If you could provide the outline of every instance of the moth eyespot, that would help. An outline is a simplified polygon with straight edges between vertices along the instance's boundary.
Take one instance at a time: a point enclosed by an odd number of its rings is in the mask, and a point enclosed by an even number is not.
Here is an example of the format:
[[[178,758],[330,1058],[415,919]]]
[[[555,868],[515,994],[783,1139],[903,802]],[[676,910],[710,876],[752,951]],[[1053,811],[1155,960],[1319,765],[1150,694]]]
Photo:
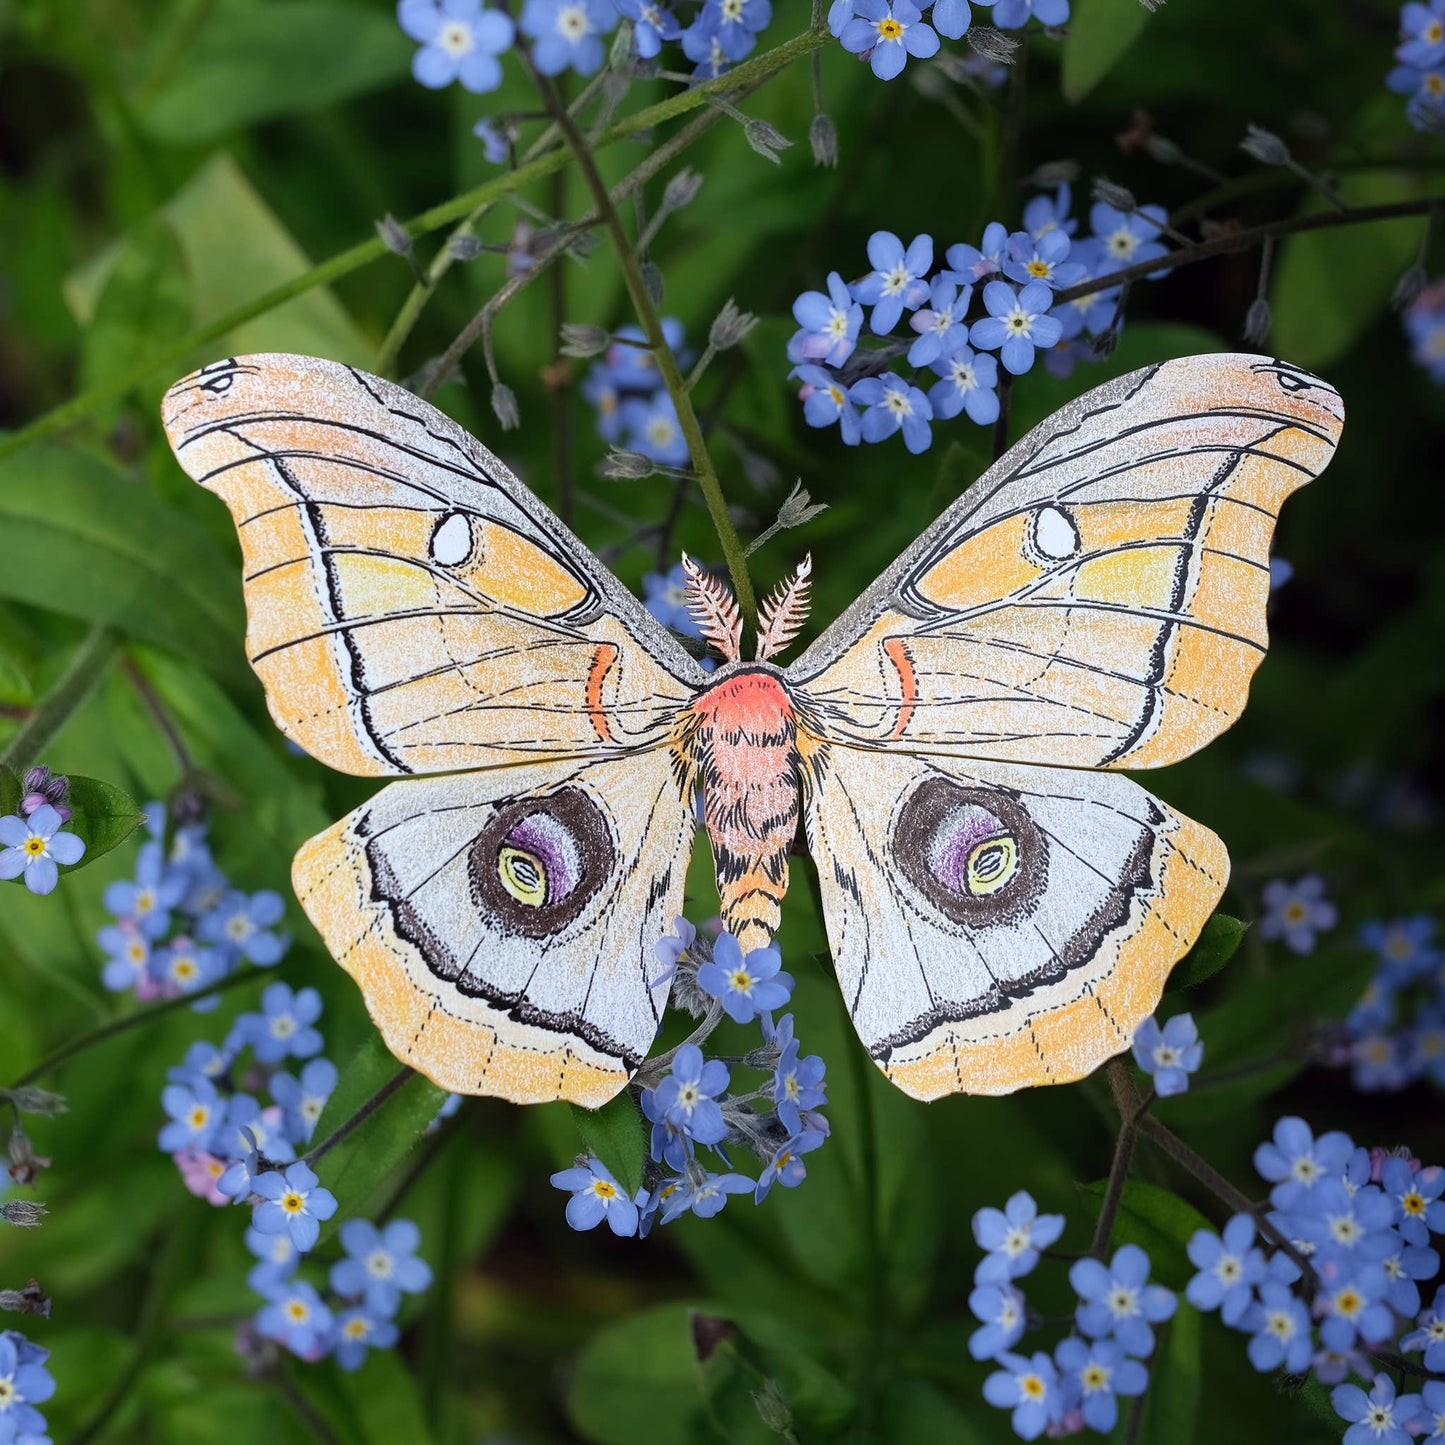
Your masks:
[[[967,787],[940,776],[927,779],[910,794],[896,817],[892,838],[895,859],[907,879],[944,915],[960,923],[980,926],[1024,917],[1038,897],[1048,873],[1047,844],[1021,801],[1003,790]]]
[[[1005,835],[975,845],[967,859],[965,881],[968,891],[975,896],[987,896],[1005,886],[1016,873],[1018,865],[1018,851],[1016,841],[1010,836]]]
[[[473,531],[470,518],[464,512],[451,512],[442,518],[434,528],[430,539],[429,548],[432,561],[444,566],[456,566],[466,561],[473,549]]]
[[[470,872],[475,902],[501,929],[535,939],[552,935],[576,918],[604,887],[616,868],[617,852],[607,820],[591,797],[579,788],[565,788],[546,796],[521,799],[503,807],[471,844]]]
[[[546,866],[542,859],[520,848],[504,844],[498,855],[498,876],[504,888],[519,902],[531,907],[537,907],[546,903],[548,887]]]

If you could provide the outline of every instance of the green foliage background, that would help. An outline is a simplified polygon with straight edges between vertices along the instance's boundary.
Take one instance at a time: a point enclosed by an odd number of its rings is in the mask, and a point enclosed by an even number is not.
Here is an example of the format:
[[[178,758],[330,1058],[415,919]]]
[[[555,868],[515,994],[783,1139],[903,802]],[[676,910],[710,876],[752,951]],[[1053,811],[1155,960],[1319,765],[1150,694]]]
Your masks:
[[[22,1323],[55,1353],[54,1438],[205,1442],[318,1439],[316,1419],[343,1441],[579,1440],[666,1445],[773,1439],[748,1397],[770,1379],[790,1403],[799,1440],[1010,1440],[967,1353],[972,1211],[1024,1188],[1071,1220],[1060,1249],[1086,1248],[1116,1124],[1102,1080],[1010,1098],[911,1103],[865,1063],[832,985],[810,872],[799,866],[779,942],[798,980],[798,1032],[829,1064],[833,1135],[802,1188],[633,1241],[570,1233],[546,1179],[580,1144],[568,1111],[475,1101],[436,1139],[416,1140],[439,1095],[416,1079],[326,1160],[322,1175],[352,1213],[393,1201],[419,1222],[438,1284],[406,1310],[403,1346],[348,1377],[326,1363],[248,1380],[231,1345],[234,1323],[251,1311],[241,1219],[193,1200],[154,1143],[164,1070],[256,996],[243,984],[209,1016],[182,1009],[85,1052],[44,1080],[70,1097],[69,1114],[33,1123],[50,1215],[42,1229],[0,1233],[0,1286],[37,1276],[56,1301],[52,1320]],[[772,167],[724,120],[687,155],[706,183],[654,247],[674,314],[695,344],[729,295],[765,321],[704,383],[702,411],[719,410],[713,453],[745,538],[766,527],[795,474],[831,510],[754,557],[761,588],[812,549],[818,621],[832,617],[987,463],[989,437],[965,421],[938,426],[932,451],[911,459],[898,443],[850,450],[805,427],[785,380],[790,299],[834,270],[858,275],[871,230],[975,242],[986,219],[1017,220],[1031,168],[1066,156],[1176,210],[1249,225],[1319,205],[1290,173],[1253,166],[1234,149],[1249,120],[1276,130],[1358,204],[1442,193],[1441,149],[1405,127],[1402,101],[1382,90],[1396,21],[1391,4],[1174,0],[1152,16],[1132,0],[1078,0],[1067,40],[1030,36],[1021,129],[959,91],[969,124],[903,79],[884,86],[830,41],[821,48],[824,92],[842,140],[837,172],[810,165],[808,63],[798,62],[746,104],[799,143]],[[1160,1116],[1247,1190],[1250,1152],[1282,1112],[1445,1159],[1437,1093],[1361,1097],[1342,1076],[1287,1057],[1302,1022],[1342,1016],[1370,971],[1351,934],[1361,918],[1445,906],[1438,804],[1445,672],[1440,393],[1409,360],[1387,296],[1420,246],[1420,219],[1305,235],[1278,248],[1270,349],[1321,372],[1344,394],[1349,418],[1335,465],[1285,510],[1279,544],[1298,572],[1273,605],[1274,645],[1243,722],[1199,756],[1147,781],[1226,838],[1236,863],[1228,911],[1252,917],[1262,880],[1318,867],[1330,876],[1345,922],[1314,956],[1298,960],[1251,937],[1224,970],[1175,990],[1165,1009],[1194,1011],[1212,1068],[1269,1066],[1157,1107]],[[536,105],[514,70],[498,96],[425,92],[408,78],[410,48],[382,0],[0,0],[0,423],[14,429],[365,239],[381,214],[412,215],[493,176],[470,129],[478,116]],[[368,366],[412,283],[404,263],[389,256],[255,317],[48,438],[0,459],[0,707],[12,719],[50,692],[92,623],[118,628],[122,647],[48,751],[46,761],[149,799],[178,786],[178,761],[134,685],[146,678],[217,790],[218,860],[242,888],[285,887],[293,849],[365,795],[365,787],[286,750],[244,661],[237,548],[224,510],[180,474],[160,434],[155,403],[175,375],[232,350],[292,349]],[[603,483],[592,471],[603,450],[575,385],[548,386],[558,319],[614,325],[631,318],[606,245],[509,304],[495,329],[499,371],[521,398],[522,429],[498,431],[478,358],[437,399],[551,501],[561,466],[606,509],[580,507],[578,526],[634,588],[657,560],[634,532],[667,512],[670,483]],[[0,1084],[127,1008],[99,986],[101,890],[130,865],[132,843],[37,899],[12,886],[0,901]],[[1184,1306],[1162,1336],[1142,1441],[1338,1440],[1321,1390],[1291,1391],[1247,1368],[1242,1339]],[[1064,381],[1032,373],[1015,386],[1014,436],[1096,381],[1161,358],[1236,345],[1258,260],[1248,255],[1186,268],[1135,289],[1118,352]],[[293,906],[286,979],[323,990],[327,1052],[344,1070],[326,1129],[394,1072],[354,995]],[[1188,1234],[1219,1208],[1144,1144],[1116,1234],[1147,1244],[1163,1282],[1182,1290]],[[503,258],[492,252],[451,271],[401,356],[402,376],[439,352],[502,280]],[[1114,143],[1140,107],[1189,153],[1227,173],[1219,187]],[[554,215],[587,209],[570,168],[526,193]],[[689,1327],[694,1309],[735,1322],[737,1330],[700,1367]],[[1298,769],[1287,792],[1254,783],[1241,764],[1267,752]],[[1062,1268],[1045,1266],[1030,1297],[1047,1314],[1069,1310]],[[676,544],[716,556],[705,512],[686,506]],[[807,29],[806,5],[780,0],[766,43]],[[483,240],[505,244],[519,213],[503,203],[481,225]],[[714,908],[704,855],[691,874],[695,918]],[[612,180],[644,154],[630,139],[603,153]],[[776,481],[749,480],[742,448],[769,459]],[[671,93],[659,82],[638,85],[623,112]]]

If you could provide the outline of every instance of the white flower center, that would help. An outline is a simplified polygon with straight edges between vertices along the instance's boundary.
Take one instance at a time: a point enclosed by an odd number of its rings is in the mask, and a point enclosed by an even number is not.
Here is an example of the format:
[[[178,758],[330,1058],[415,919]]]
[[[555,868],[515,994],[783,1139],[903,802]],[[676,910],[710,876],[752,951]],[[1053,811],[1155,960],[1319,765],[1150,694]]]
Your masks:
[[[368,1271],[374,1278],[384,1280],[391,1276],[394,1264],[392,1255],[384,1249],[374,1250],[367,1258],[366,1267]]]
[[[282,1013],[272,1017],[270,1021],[270,1032],[272,1036],[278,1039],[288,1038],[295,1034],[298,1026],[296,1021],[290,1013]]]
[[[647,427],[647,435],[650,441],[654,446],[661,447],[668,445],[674,440],[677,434],[677,428],[668,418],[655,416],[649,420]]]
[[[1291,1165],[1291,1173],[1294,1180],[1311,1186],[1321,1175],[1322,1169],[1312,1155],[1303,1155],[1295,1158]]]
[[[960,360],[954,360],[951,365],[951,378],[957,389],[962,393],[975,388],[978,384],[975,369],[971,363]]]
[[[905,264],[900,261],[889,271],[883,274],[883,291],[885,295],[893,296],[900,294],[913,279]]]
[[[1015,1258],[1029,1247],[1030,1237],[1030,1230],[1026,1227],[1015,1227],[1007,1235],[1001,1247],[1002,1251],[1011,1258]]]
[[[1031,328],[1032,317],[1021,308],[1017,306],[1005,319],[1005,326],[1017,335],[1028,336]]]
[[[242,914],[235,914],[227,921],[225,930],[228,937],[233,941],[238,943],[246,939],[253,932],[253,926],[249,918]]]
[[[1116,1284],[1107,1297],[1108,1307],[1116,1318],[1121,1319],[1138,1313],[1138,1294],[1136,1290]]]
[[[1214,1268],[1218,1278],[1225,1284],[1233,1284],[1239,1281],[1242,1275],[1242,1262],[1239,1257],[1227,1254],[1221,1256]]]
[[[745,0],[723,0],[721,7],[722,18],[726,22],[737,22],[741,17],[743,12]]]
[[[679,1105],[690,1111],[703,1099],[699,1086],[693,1083],[685,1083],[679,1087],[678,1100]]]
[[[843,340],[847,338],[848,330],[848,315],[843,311],[835,307],[830,309],[828,321],[825,328],[826,333],[835,340]]]
[[[1363,1232],[1361,1227],[1353,1215],[1329,1216],[1328,1221],[1331,1234],[1335,1241],[1346,1246],[1351,1246],[1359,1240]]]
[[[1268,1313],[1266,1324],[1268,1331],[1282,1342],[1292,1339],[1296,1332],[1297,1327],[1294,1318],[1289,1312],[1282,1310],[1275,1310]]]
[[[299,1107],[298,1112],[301,1117],[308,1122],[314,1124],[322,1114],[326,1100],[319,1096],[306,1096]]]
[[[556,30],[566,39],[575,43],[586,37],[592,29],[585,8],[579,4],[561,7],[556,18]]]
[[[1138,247],[1139,239],[1128,227],[1121,227],[1106,237],[1106,245],[1111,254],[1120,259],[1129,259]]]
[[[1090,1360],[1080,1372],[1080,1380],[1085,1393],[1092,1393],[1108,1388],[1112,1370],[1098,1361]]]
[[[472,50],[474,42],[472,28],[465,21],[453,20],[444,24],[438,34],[436,43],[451,56],[457,57],[467,54]]]
[[[913,412],[913,405],[910,398],[906,392],[900,389],[891,389],[885,392],[884,405],[900,419],[911,416]]]
[[[953,326],[953,319],[952,306],[934,311],[931,328],[934,332],[940,335],[944,334]]]
[[[1170,1068],[1179,1066],[1181,1056],[1178,1051],[1168,1044],[1160,1044],[1153,1052],[1153,1058],[1157,1068]]]

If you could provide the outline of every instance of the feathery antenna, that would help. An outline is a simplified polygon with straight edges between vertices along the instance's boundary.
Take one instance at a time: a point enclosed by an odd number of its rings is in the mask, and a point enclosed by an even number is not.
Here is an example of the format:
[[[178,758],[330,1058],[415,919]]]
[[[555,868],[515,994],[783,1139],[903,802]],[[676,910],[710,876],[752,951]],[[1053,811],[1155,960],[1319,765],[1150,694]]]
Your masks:
[[[757,660],[764,661],[781,651],[794,639],[805,623],[808,615],[811,566],[811,555],[807,554],[798,566],[792,578],[780,584],[762,605],[759,612]]]
[[[740,655],[742,621],[736,601],[726,586],[683,553],[682,565],[686,579],[687,610],[701,630],[702,636],[715,647],[727,662],[737,662]]]

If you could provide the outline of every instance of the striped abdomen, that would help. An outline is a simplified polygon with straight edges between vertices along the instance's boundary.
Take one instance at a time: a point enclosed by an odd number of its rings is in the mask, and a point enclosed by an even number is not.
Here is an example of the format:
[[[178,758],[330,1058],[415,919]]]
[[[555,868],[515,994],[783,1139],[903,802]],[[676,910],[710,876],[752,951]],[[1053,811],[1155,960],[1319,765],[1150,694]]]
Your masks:
[[[692,758],[702,777],[704,822],[712,844],[724,927],[738,937],[745,951],[766,946],[775,934],[788,881],[788,854],[796,833],[799,810],[798,757],[795,720],[791,700],[774,670],[762,668],[732,674],[698,698],[691,710]]]

